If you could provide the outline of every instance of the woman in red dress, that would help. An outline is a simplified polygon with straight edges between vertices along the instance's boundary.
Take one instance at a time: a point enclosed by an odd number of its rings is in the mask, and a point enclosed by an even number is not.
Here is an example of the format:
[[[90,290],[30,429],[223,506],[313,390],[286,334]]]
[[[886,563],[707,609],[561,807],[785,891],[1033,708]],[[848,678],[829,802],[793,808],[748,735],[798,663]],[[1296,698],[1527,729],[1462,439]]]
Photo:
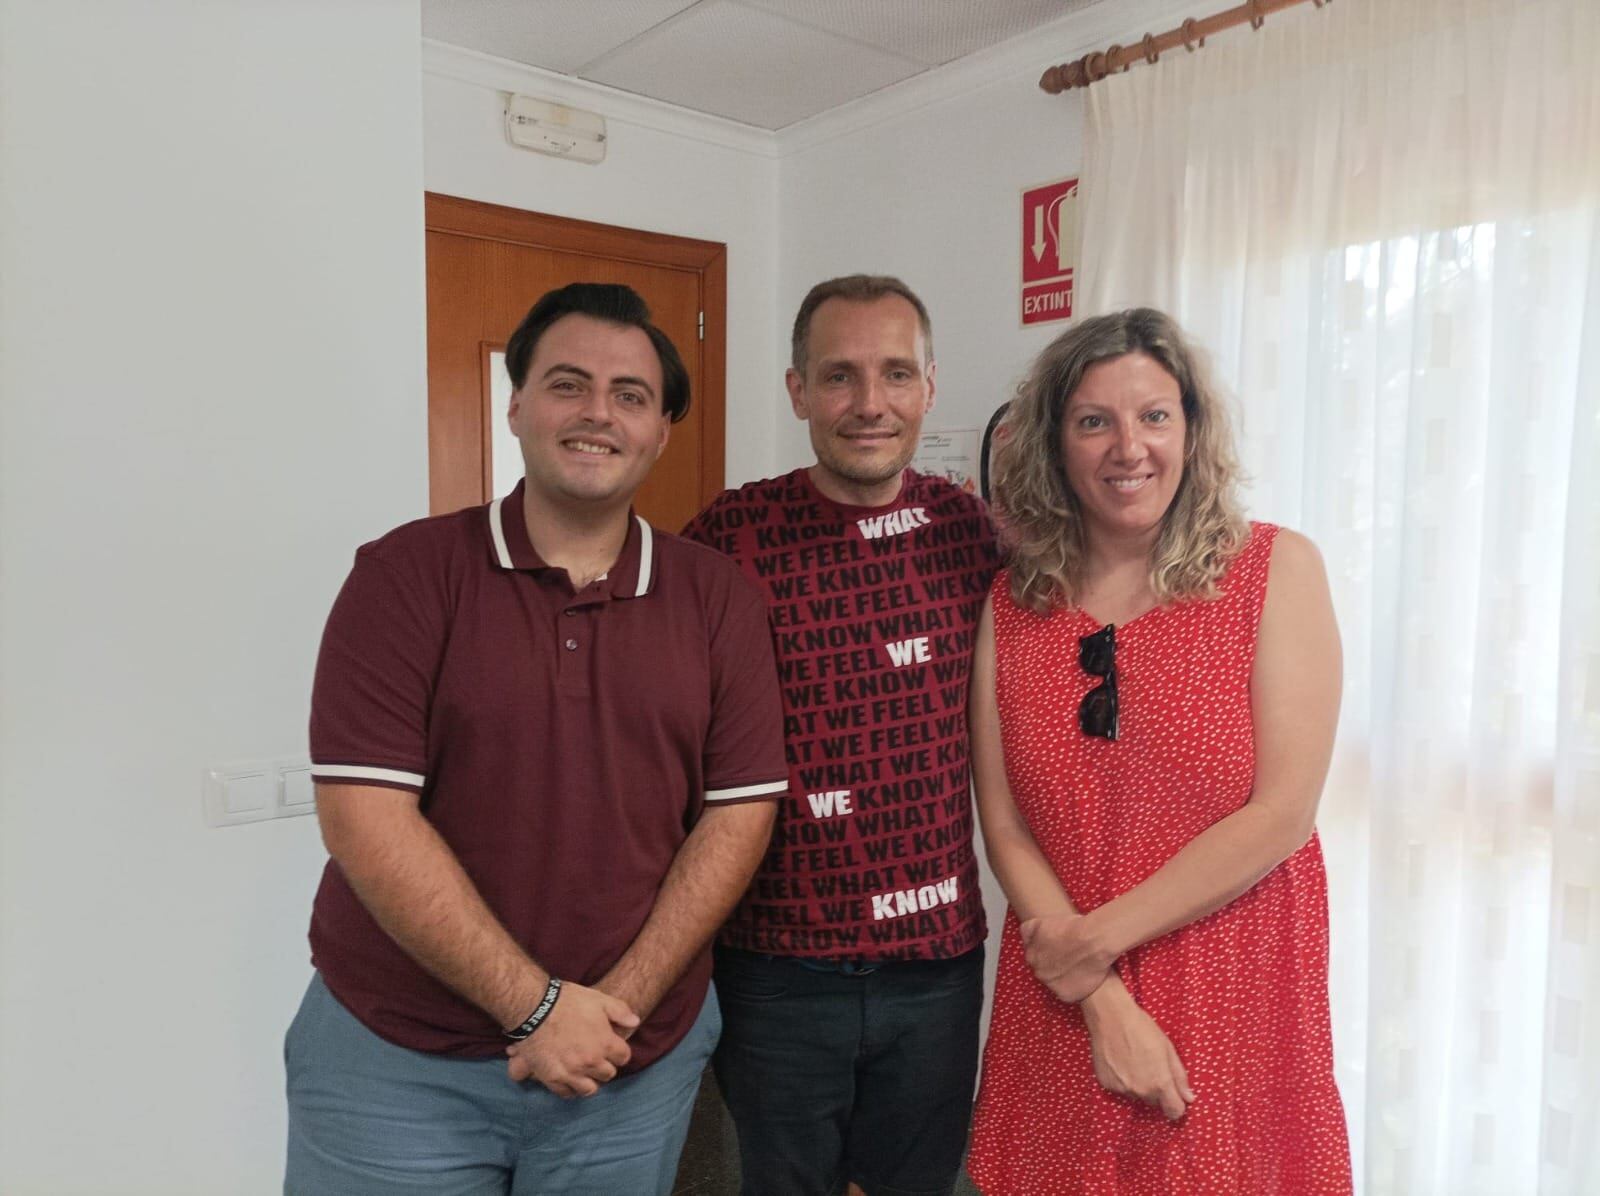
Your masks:
[[[1140,309],[1084,321],[1043,352],[1008,413],[995,464],[995,500],[1012,547],[1012,565],[996,579],[979,631],[970,715],[978,807],[990,863],[1009,899],[969,1169],[986,1196],[1350,1193],[1352,1186],[1345,1118],[1334,1080],[1328,1007],[1327,884],[1313,822],[1331,751],[1339,699],[1341,650],[1318,551],[1300,534],[1242,518],[1234,491],[1238,470],[1224,411],[1177,326],[1160,312]]]

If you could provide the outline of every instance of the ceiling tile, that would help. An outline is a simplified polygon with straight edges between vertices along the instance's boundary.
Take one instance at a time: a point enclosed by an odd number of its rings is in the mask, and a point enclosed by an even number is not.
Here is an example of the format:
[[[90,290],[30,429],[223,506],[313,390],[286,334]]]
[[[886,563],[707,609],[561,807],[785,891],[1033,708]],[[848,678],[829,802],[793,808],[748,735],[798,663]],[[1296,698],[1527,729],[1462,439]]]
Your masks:
[[[910,57],[928,65],[938,65],[1009,39],[1097,2],[1093,0],[1008,0],[980,3],[970,0],[742,0],[748,4],[786,16],[795,21]]]
[[[779,13],[724,0],[704,0],[689,11],[595,61],[579,73],[586,79],[769,129],[778,129],[921,72],[921,63],[788,19]]]
[[[596,0],[580,4],[569,0],[422,0],[422,32],[425,37],[551,70],[568,74],[692,5],[696,0]]]

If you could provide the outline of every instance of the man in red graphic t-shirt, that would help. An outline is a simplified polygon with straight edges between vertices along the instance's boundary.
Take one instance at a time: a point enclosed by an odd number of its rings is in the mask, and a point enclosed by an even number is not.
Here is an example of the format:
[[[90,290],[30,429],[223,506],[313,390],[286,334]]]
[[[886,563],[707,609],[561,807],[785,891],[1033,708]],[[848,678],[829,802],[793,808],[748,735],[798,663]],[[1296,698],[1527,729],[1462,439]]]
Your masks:
[[[959,1171],[974,1091],[985,926],[972,838],[965,698],[975,627],[997,558],[992,529],[982,502],[945,481],[907,469],[935,391],[930,323],[922,302],[897,278],[858,275],[826,281],[810,291],[796,317],[787,386],[796,416],[808,423],[816,464],[720,495],[684,532],[730,555],[766,593],[780,676],[789,780],[771,849],[719,939],[715,977],[726,1026],[714,1067],[738,1131],[745,1195],[829,1196],[847,1183],[867,1193],[949,1193]]]
[[[708,942],[746,886],[771,834],[774,798],[785,788],[779,701],[763,597],[719,554],[649,527],[629,505],[689,402],[687,371],[639,297],[622,285],[573,284],[542,297],[509,340],[510,426],[521,442],[526,474],[510,495],[483,506],[408,524],[361,548],[327,623],[316,672],[310,735],[319,820],[331,857],[314,904],[310,937],[316,974],[286,1039],[289,1132],[285,1192],[347,1196],[450,1192],[669,1193],[700,1076],[719,1032]]]

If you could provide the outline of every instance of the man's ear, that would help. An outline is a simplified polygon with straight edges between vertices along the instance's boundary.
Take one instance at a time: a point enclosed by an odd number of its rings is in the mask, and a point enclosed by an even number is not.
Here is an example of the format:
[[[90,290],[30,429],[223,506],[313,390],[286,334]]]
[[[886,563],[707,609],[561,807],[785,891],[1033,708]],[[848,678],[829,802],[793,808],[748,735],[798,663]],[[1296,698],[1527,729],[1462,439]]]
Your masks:
[[[924,414],[932,411],[935,404],[936,383],[935,385],[936,362],[930,361],[926,368],[927,395]]]
[[[805,384],[803,375],[791,366],[785,372],[785,383],[795,417],[803,421],[809,420],[809,411],[805,396]]]
[[[655,461],[659,459],[666,449],[669,439],[672,422],[668,415],[662,414],[659,439],[655,455]]]

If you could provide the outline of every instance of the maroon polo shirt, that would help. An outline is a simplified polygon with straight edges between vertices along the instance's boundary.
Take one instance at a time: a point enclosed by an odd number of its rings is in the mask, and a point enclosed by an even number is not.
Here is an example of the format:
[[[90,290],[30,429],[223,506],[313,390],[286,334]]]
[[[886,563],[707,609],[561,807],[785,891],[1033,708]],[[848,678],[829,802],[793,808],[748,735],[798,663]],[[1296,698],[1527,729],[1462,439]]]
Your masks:
[[[764,599],[733,564],[712,550],[654,530],[634,516],[621,554],[608,574],[575,594],[565,571],[542,563],[526,535],[520,482],[511,495],[488,505],[408,524],[361,548],[327,622],[316,671],[310,730],[314,780],[409,789],[504,927],[537,961],[560,977],[591,985],[617,961],[645,922],[674,857],[706,805],[776,798],[786,787],[781,711]],[[411,1049],[474,1057],[495,1056],[506,1046],[494,1019],[432,978],[381,931],[330,860],[315,900],[310,933],[313,961],[333,994],[374,1033]],[[634,1035],[631,1072],[675,1046],[699,1013],[711,969],[703,952]]]

